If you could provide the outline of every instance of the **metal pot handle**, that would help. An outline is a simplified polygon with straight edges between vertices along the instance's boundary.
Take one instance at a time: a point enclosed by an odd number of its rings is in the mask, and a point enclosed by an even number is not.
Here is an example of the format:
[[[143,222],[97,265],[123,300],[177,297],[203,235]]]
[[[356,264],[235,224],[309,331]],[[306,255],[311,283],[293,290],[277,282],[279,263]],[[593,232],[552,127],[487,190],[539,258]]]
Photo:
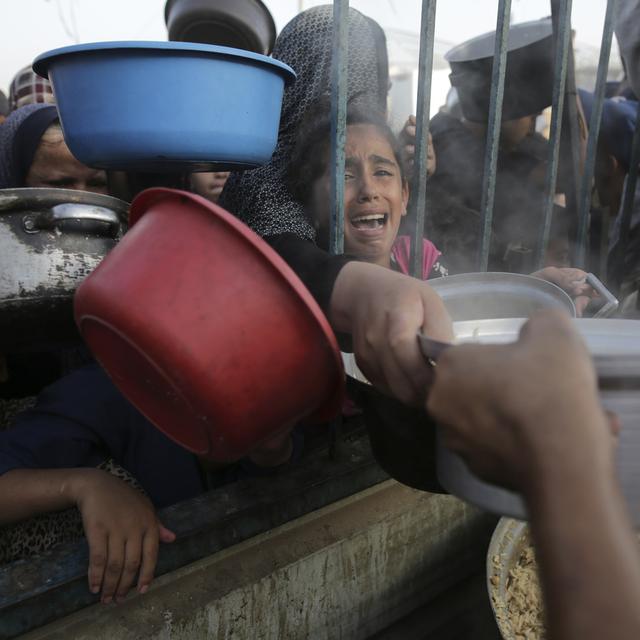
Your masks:
[[[97,206],[74,203],[62,203],[54,206],[47,211],[27,214],[23,219],[24,230],[28,233],[37,233],[43,230],[50,230],[55,228],[60,224],[67,221],[78,221],[82,223],[96,222],[100,225],[97,230],[100,235],[104,235],[104,225],[107,225],[107,235],[111,237],[116,237],[120,231],[121,223],[116,213],[108,208]],[[87,225],[83,224],[83,231],[88,232]]]
[[[588,284],[605,300],[605,304],[591,317],[595,318],[603,318],[612,315],[619,306],[619,301],[593,273],[587,273],[586,283]]]
[[[428,337],[418,332],[417,337],[422,354],[425,358],[428,364],[435,367],[438,358],[442,352],[453,345],[451,343],[447,343],[435,340]]]

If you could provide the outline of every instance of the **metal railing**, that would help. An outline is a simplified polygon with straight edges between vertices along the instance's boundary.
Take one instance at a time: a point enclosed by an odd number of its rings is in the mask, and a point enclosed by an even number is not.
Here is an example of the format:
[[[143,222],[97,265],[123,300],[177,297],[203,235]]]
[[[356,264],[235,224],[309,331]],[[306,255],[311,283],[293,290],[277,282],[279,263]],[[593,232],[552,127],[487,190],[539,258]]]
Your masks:
[[[586,157],[582,164],[578,131],[571,21],[572,0],[550,0],[555,48],[553,93],[542,221],[534,254],[536,266],[542,266],[549,242],[562,140],[566,143],[573,184],[567,187],[568,210],[574,215],[574,260],[575,266],[588,267],[589,229],[592,191],[598,138],[603,109],[612,37],[618,0],[608,0],[602,35],[602,40],[592,112],[588,128]],[[436,0],[422,0],[415,155],[411,214],[416,222],[411,244],[411,272],[416,278],[422,275],[422,239],[429,214],[426,197],[428,186],[426,166],[435,26]],[[482,229],[477,262],[479,270],[487,270],[491,248],[492,226],[508,46],[511,0],[499,0],[493,65],[480,210],[482,218]],[[347,35],[345,25],[349,4],[348,0],[334,0],[334,17],[338,26],[334,40],[332,121],[335,125],[332,134],[333,173],[332,180],[332,253],[342,253],[344,220],[343,193],[344,151],[346,108],[346,79]],[[621,219],[623,231],[628,231],[637,175],[637,171],[631,171],[624,193]],[[640,135],[636,126],[631,167],[636,167],[640,156]],[[627,234],[622,233],[621,240],[624,244]],[[563,135],[563,121],[567,130]]]

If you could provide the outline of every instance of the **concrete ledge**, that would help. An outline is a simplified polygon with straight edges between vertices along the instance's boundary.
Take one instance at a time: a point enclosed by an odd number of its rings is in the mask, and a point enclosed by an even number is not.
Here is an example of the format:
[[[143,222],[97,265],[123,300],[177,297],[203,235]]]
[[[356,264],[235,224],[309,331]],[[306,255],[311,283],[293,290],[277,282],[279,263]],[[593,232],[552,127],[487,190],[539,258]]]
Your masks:
[[[495,520],[452,497],[418,492],[390,480],[159,578],[145,596],[134,596],[121,605],[94,605],[23,636],[24,640],[114,639],[153,638],[159,640],[174,640],[203,638],[228,639],[300,639],[367,638],[471,576],[483,566],[486,547]]]

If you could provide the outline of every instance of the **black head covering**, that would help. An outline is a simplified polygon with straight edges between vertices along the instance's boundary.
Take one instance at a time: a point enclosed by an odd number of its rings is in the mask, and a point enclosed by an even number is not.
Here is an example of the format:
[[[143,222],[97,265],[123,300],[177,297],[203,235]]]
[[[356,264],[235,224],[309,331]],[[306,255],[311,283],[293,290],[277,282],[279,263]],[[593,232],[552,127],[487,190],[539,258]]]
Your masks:
[[[538,113],[551,104],[554,72],[553,31],[550,17],[539,20],[513,25],[509,28],[502,120],[511,120]],[[495,39],[495,31],[477,37],[456,46],[444,55],[451,67],[450,82],[457,90],[463,114],[467,120],[480,123],[488,122]]]
[[[48,127],[59,119],[56,106],[44,104],[30,104],[19,108],[12,112],[4,122],[0,123],[0,189],[24,187],[26,178],[42,136]]]
[[[7,97],[4,92],[0,90],[0,116],[6,116],[10,113],[9,102]]]
[[[305,110],[320,98],[330,94],[331,86],[330,82],[333,32],[333,7],[328,5],[314,7],[301,13],[285,26],[275,43],[273,57],[291,66],[297,74],[297,80],[285,89],[277,146],[270,162],[254,170],[233,173],[227,181],[219,203],[238,217],[260,235],[267,236],[290,232],[307,239],[314,239],[314,229],[305,217],[302,205],[291,196],[286,185],[286,169]],[[385,110],[388,85],[388,68],[385,35],[378,24],[354,9],[350,9],[348,35],[348,101],[352,104],[361,102],[375,105],[380,110]]]

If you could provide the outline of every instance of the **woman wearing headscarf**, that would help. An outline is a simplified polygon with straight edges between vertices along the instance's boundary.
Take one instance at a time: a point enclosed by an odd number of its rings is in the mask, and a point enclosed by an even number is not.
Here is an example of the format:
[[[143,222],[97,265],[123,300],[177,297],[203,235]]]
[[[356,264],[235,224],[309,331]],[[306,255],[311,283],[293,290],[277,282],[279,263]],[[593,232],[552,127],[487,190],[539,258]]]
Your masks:
[[[107,194],[106,172],[85,166],[72,155],[64,140],[55,105],[31,104],[16,109],[0,125],[0,188],[43,187],[64,188]]]
[[[351,334],[355,353],[363,371],[373,383],[389,390],[401,400],[414,403],[422,402],[430,374],[418,349],[416,333],[421,331],[446,341],[452,337],[450,320],[439,297],[427,284],[375,265],[359,262],[344,256],[331,256],[314,245],[315,231],[304,214],[303,206],[292,197],[286,185],[287,166],[304,114],[308,107],[330,92],[333,27],[333,8],[329,4],[312,8],[298,15],[283,29],[276,42],[272,56],[294,68],[298,79],[285,90],[277,147],[270,162],[256,169],[230,175],[219,203],[235,214],[274,247],[298,274],[316,298],[336,331]],[[388,68],[385,36],[379,25],[354,9],[349,9],[348,28],[349,55],[347,99],[350,104],[367,104],[385,112],[388,86]]]
[[[48,104],[29,104],[16,109],[0,125],[0,189],[34,187],[65,188],[107,194],[106,172],[85,166],[72,155],[63,138],[56,107]],[[4,371],[0,378],[0,424],[4,415],[4,405],[1,399],[29,397],[61,375],[62,371],[67,366],[60,363],[60,354],[47,351],[43,353],[31,352],[17,353],[4,356],[0,352],[0,370]],[[85,353],[73,350],[64,353],[64,361],[74,362],[77,356],[83,362],[86,358]]]

